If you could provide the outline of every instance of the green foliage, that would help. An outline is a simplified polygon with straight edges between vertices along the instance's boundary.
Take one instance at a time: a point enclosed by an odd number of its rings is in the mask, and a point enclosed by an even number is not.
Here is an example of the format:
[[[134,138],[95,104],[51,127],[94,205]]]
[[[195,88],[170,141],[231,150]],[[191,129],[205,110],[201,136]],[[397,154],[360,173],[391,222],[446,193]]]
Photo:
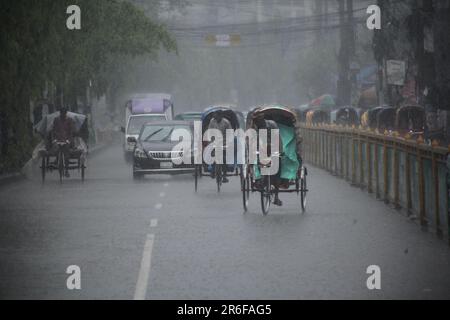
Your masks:
[[[68,99],[85,94],[86,87],[91,83],[93,92],[98,95],[104,94],[111,86],[117,85],[117,67],[129,58],[147,54],[155,58],[160,50],[176,51],[176,43],[163,26],[151,21],[144,12],[128,2],[117,0],[13,0],[0,2],[0,46],[2,50],[0,56],[0,108],[3,127],[7,126],[8,136],[2,138],[8,142],[7,148],[2,147],[2,163],[7,155],[15,158],[16,152],[23,157],[30,145],[31,135],[27,133],[29,129],[29,101],[40,97],[46,83],[57,87]],[[81,8],[81,30],[70,30],[66,28],[67,6],[76,4]]]

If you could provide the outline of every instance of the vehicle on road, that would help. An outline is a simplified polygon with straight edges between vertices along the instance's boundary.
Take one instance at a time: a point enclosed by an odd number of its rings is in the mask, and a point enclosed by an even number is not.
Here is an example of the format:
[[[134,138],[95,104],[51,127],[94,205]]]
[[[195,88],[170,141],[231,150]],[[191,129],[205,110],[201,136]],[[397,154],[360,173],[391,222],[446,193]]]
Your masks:
[[[236,138],[235,140],[233,153],[234,155],[234,164],[227,164],[225,161],[226,157],[225,153],[231,151],[227,150],[228,146],[225,141],[223,148],[224,155],[223,159],[223,163],[219,164],[216,163],[212,164],[208,164],[203,161],[202,164],[196,164],[194,177],[195,189],[197,193],[199,178],[205,175],[209,175],[216,180],[217,187],[217,191],[220,192],[222,185],[224,172],[227,177],[232,176],[241,176],[242,166],[237,164],[237,150],[239,146]],[[212,119],[219,113],[230,122],[233,130],[240,129],[238,128],[245,129],[245,124],[244,115],[239,111],[235,110],[233,106],[229,105],[221,105],[219,106],[214,106],[206,108],[202,115],[202,136],[207,130]],[[203,141],[203,150],[207,147],[208,142]]]
[[[122,127],[122,131],[125,135],[123,144],[124,148],[124,156],[126,161],[130,162],[133,158],[132,154],[135,146],[133,143],[129,142],[129,138],[132,137],[137,138],[143,125],[150,122],[165,120],[172,120],[173,114],[173,106],[170,95],[164,94],[144,94],[142,95],[136,95],[126,103],[125,118],[126,127]]]
[[[60,183],[65,176],[66,170],[77,170],[81,172],[81,179],[83,182],[85,178],[86,162],[86,158],[88,150],[86,142],[88,136],[87,119],[86,115],[71,112],[67,112],[67,117],[73,120],[75,132],[73,133],[76,135],[72,144],[68,141],[59,141],[55,140],[52,133],[54,120],[60,116],[60,111],[44,116],[38,124],[34,128],[42,137],[43,141],[37,145],[33,153],[36,157],[41,158],[41,164],[40,166],[42,182],[45,182],[46,175],[54,170],[59,172]],[[69,148],[69,159],[66,165],[64,148]]]
[[[297,140],[295,127],[298,120],[295,113],[287,107],[279,105],[269,105],[267,106],[257,107],[250,112],[247,119],[247,129],[252,128],[256,128],[259,135],[259,127],[255,120],[258,117],[275,122],[278,128],[281,142],[281,152],[275,153],[271,153],[268,159],[262,159],[261,154],[258,149],[255,163],[249,160],[249,156],[250,152],[248,142],[245,146],[245,154],[246,158],[241,177],[241,189],[243,202],[244,212],[247,212],[249,204],[250,194],[256,192],[260,192],[261,207],[264,215],[268,214],[272,200],[277,198],[277,193],[295,193],[299,196],[301,212],[304,212],[306,208],[306,196],[308,191],[306,181],[307,169],[303,164],[302,158],[297,153]],[[261,169],[270,167],[275,157],[279,157],[279,165],[278,172],[270,175],[263,175]]]
[[[193,123],[188,121],[178,121],[174,120],[170,121],[158,121],[146,123],[142,126],[137,138],[130,136],[127,141],[134,144],[133,155],[133,178],[137,179],[147,174],[170,174],[194,172],[192,144],[190,150],[185,151],[181,150],[176,150],[175,146],[180,142],[178,141],[172,141],[172,133],[178,129],[185,129],[192,137],[193,131]],[[190,163],[184,162],[177,165],[177,160],[183,159],[184,152],[190,152]]]
[[[174,117],[174,120],[187,121],[201,121],[202,116],[202,112],[195,112],[191,111],[189,112],[185,112],[178,114]]]

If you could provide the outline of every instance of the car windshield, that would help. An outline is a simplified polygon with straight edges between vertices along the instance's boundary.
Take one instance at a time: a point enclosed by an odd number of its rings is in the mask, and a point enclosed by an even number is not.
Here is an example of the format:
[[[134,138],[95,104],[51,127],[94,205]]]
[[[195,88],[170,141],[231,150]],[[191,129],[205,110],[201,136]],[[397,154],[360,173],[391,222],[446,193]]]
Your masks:
[[[187,125],[154,125],[150,124],[145,126],[142,130],[140,136],[140,140],[147,142],[150,141],[170,141],[172,132],[177,129],[183,129],[191,132],[191,128]]]
[[[147,116],[132,116],[130,119],[128,126],[127,134],[131,134],[136,135],[140,132],[143,125],[149,122],[161,121],[166,119],[164,115],[149,115]]]
[[[188,121],[195,120],[201,120],[201,113],[187,113],[185,114],[180,114],[175,117],[175,119],[180,120]]]

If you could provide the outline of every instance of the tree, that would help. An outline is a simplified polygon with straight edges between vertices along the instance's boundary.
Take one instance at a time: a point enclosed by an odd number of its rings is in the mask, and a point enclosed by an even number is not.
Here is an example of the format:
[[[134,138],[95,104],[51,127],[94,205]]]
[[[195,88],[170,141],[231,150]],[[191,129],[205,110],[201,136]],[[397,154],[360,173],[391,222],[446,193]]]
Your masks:
[[[2,31],[0,35],[0,45],[2,49],[0,56],[0,89],[2,93],[0,97],[2,145],[2,161],[1,166],[15,169],[19,168],[30,152],[32,143],[30,131],[29,114],[29,100],[40,97],[46,84],[56,87],[58,93],[62,94],[58,102],[74,104],[77,96],[83,95],[88,84],[92,83],[93,92],[98,95],[105,93],[118,79],[114,77],[117,66],[130,57],[149,55],[154,58],[162,48],[168,51],[176,50],[176,44],[163,25],[151,21],[144,12],[128,2],[116,0],[57,0],[17,0],[0,2],[0,24]],[[69,30],[66,26],[66,7],[75,4],[81,8],[81,30]]]

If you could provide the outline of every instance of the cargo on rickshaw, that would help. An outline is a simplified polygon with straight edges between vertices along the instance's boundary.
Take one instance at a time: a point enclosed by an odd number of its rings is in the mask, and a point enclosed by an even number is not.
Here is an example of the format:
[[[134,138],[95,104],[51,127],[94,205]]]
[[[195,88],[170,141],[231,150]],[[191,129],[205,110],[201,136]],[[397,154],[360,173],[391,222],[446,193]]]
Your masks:
[[[239,147],[234,137],[234,146],[229,146],[226,142],[225,132],[222,132],[223,136],[223,144],[217,148],[223,151],[222,163],[216,163],[216,161],[208,164],[202,156],[202,164],[196,164],[194,176],[195,176],[195,190],[197,193],[199,179],[203,176],[208,175],[216,180],[217,187],[217,191],[220,192],[223,183],[228,181],[228,177],[241,175],[242,165],[238,164],[236,156]],[[232,106],[224,105],[219,106],[213,106],[205,109],[202,115],[202,137],[204,136],[208,129],[214,128],[218,130],[220,126],[224,126],[221,131],[225,131],[224,128],[235,130],[240,129],[244,129],[245,125],[244,115],[239,111],[235,110]],[[233,154],[233,163],[227,163],[227,153]],[[206,149],[209,143],[208,141],[202,141],[202,150]],[[228,150],[229,148],[233,148],[233,150]],[[219,126],[217,121],[220,121]]]
[[[38,158],[42,161],[40,167],[42,180],[44,183],[47,173],[54,171],[58,171],[61,183],[63,178],[69,176],[68,170],[78,170],[81,174],[81,180],[84,182],[86,166],[86,157],[88,150],[86,142],[88,138],[88,133],[87,118],[85,115],[71,112],[66,112],[66,117],[70,120],[73,125],[73,139],[61,140],[63,139],[56,139],[54,128],[55,119],[60,118],[60,111],[44,116],[40,122],[34,127],[35,131],[39,133],[43,140],[37,145],[33,153],[33,158]]]
[[[250,195],[259,191],[262,211],[265,216],[268,212],[272,202],[277,205],[281,205],[281,201],[277,198],[279,193],[297,193],[300,203],[301,212],[305,212],[307,188],[306,182],[307,170],[303,163],[300,150],[301,138],[296,130],[297,122],[298,121],[295,113],[287,107],[279,105],[270,105],[266,106],[258,107],[249,112],[247,119],[247,130],[256,129],[258,145],[256,154],[256,158],[252,159],[252,151],[248,142],[245,145],[245,163],[243,167],[243,174],[241,177],[241,187],[243,202],[244,212],[248,211]],[[262,152],[265,146],[261,142],[260,135],[264,132],[259,129],[266,129],[267,137],[267,146],[272,145],[269,137],[272,135],[269,131],[278,128],[279,144],[278,150],[271,150]],[[274,161],[278,161],[278,169],[270,170],[274,163]],[[262,170],[266,171],[265,175]],[[266,159],[262,159],[263,155]]]

